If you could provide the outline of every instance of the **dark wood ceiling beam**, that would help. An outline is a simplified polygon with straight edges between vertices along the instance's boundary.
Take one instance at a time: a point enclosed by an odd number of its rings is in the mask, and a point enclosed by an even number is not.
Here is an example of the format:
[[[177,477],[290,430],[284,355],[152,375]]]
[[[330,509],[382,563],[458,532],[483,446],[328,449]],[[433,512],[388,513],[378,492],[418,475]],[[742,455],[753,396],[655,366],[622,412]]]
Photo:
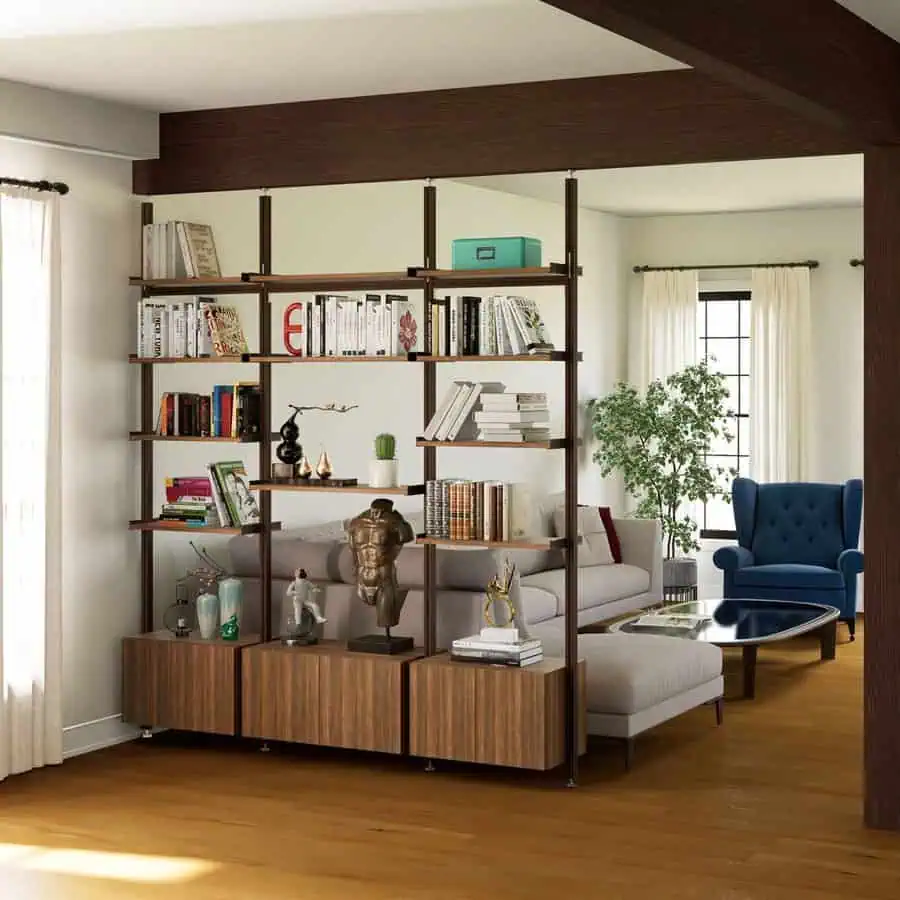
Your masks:
[[[563,170],[644,166],[861,152],[862,143],[840,132],[807,121],[790,112],[690,70],[677,71],[165,114],[160,119],[160,158],[134,164],[134,189],[137,194],[177,193]]]
[[[874,143],[900,143],[900,45],[833,0],[544,0],[558,8],[677,59],[705,73],[826,125],[837,126]]]

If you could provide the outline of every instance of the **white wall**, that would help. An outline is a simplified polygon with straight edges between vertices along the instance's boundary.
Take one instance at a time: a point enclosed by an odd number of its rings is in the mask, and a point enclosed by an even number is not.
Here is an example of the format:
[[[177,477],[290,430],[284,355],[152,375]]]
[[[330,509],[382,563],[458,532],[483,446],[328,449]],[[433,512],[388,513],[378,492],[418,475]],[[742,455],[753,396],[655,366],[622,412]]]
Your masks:
[[[139,628],[138,544],[123,526],[135,512],[137,482],[134,449],[125,440],[135,399],[125,358],[133,340],[133,316],[126,286],[132,259],[131,225],[137,213],[130,194],[131,166],[127,161],[43,147],[0,139],[0,173],[14,177],[66,181],[72,191],[61,200],[62,256],[62,365],[63,543],[64,724],[68,727],[65,746],[68,752],[116,735],[116,722],[106,722],[94,728],[74,727],[120,713],[120,682],[121,637]]]
[[[158,114],[151,111],[83,96],[0,79],[0,136],[139,159],[158,157]]]
[[[859,208],[636,218],[622,220],[628,267],[638,264],[668,265],[761,262],[818,259],[822,266],[812,271],[813,331],[812,359],[814,393],[809,399],[813,407],[812,478],[833,483],[863,474],[863,271],[849,266],[849,259],[863,255],[863,209]],[[702,273],[713,287],[723,279],[749,278],[749,273],[734,270]],[[720,575],[702,562],[701,581],[716,592],[721,588]],[[629,307],[634,308],[641,292],[640,276],[630,274]]]
[[[278,190],[273,192],[273,270],[280,273],[400,270],[422,262],[422,186],[419,182]],[[275,366],[273,420],[276,427],[288,414],[288,404],[358,403],[360,408],[341,416],[311,413],[301,418],[301,441],[313,461],[322,446],[328,449],[337,474],[365,479],[375,434],[387,430],[397,435],[401,482],[422,480],[422,453],[413,442],[422,429],[422,378],[420,366],[402,364]],[[579,217],[581,258],[585,273],[581,286],[580,317],[582,363],[579,394],[585,399],[607,391],[622,373],[624,316],[618,219],[584,210]],[[438,263],[449,267],[451,241],[454,237],[522,233],[543,239],[545,260],[563,260],[563,209],[560,205],[450,182],[438,184]],[[256,269],[257,194],[249,192],[156,198],[155,216],[159,221],[178,218],[212,223],[223,267],[227,274]],[[561,451],[440,449],[439,468],[441,475],[528,481],[546,490],[561,490],[563,474]],[[563,366],[548,364],[453,364],[439,366],[439,396],[452,377],[502,381],[511,389],[548,391],[554,425],[562,429]],[[290,525],[332,520],[356,513],[365,499],[348,495],[274,495],[274,517]],[[157,390],[207,391],[214,378],[227,381],[256,376],[252,368],[160,367]],[[172,445],[158,448],[157,477],[200,472],[209,452],[203,445]],[[171,573],[183,570],[185,541],[172,536],[157,540],[160,604],[169,602]],[[585,452],[580,480],[581,500],[619,504],[622,492],[615,481],[605,485]],[[556,346],[563,346],[563,296],[560,288],[530,289],[529,294],[538,300]],[[255,300],[237,298],[251,348],[256,344]],[[281,312],[294,295],[276,297],[273,303],[273,350],[282,351]],[[251,472],[255,470],[255,448],[236,447],[225,452],[244,456]],[[422,509],[419,497],[397,502],[403,511]]]

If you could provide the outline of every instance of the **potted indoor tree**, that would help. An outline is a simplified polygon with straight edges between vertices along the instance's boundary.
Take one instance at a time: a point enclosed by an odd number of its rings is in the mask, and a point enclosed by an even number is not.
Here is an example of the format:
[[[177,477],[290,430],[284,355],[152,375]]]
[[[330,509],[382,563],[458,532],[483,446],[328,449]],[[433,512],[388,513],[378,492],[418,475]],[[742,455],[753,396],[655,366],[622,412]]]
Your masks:
[[[704,360],[662,380],[653,380],[643,395],[634,387],[621,381],[609,396],[589,402],[592,431],[597,444],[593,457],[604,477],[618,471],[623,477],[625,489],[636,500],[635,517],[659,519],[662,525],[664,562],[663,589],[670,594],[672,588],[696,586],[696,561],[689,556],[700,548],[697,523],[685,507],[685,503],[703,503],[720,498],[730,501],[729,483],[736,470],[708,464],[712,440],[722,439],[730,443],[733,438],[727,424],[727,390],[724,376],[711,371]]]

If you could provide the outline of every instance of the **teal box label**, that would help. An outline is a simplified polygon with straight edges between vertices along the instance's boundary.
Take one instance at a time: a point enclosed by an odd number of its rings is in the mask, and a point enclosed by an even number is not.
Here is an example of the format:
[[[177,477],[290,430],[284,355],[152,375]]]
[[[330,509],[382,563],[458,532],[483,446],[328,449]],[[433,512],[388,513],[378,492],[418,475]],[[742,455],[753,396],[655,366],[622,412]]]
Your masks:
[[[495,269],[540,267],[542,263],[542,245],[539,239],[523,237],[496,237],[492,238],[468,238],[454,240],[452,244],[452,269]]]

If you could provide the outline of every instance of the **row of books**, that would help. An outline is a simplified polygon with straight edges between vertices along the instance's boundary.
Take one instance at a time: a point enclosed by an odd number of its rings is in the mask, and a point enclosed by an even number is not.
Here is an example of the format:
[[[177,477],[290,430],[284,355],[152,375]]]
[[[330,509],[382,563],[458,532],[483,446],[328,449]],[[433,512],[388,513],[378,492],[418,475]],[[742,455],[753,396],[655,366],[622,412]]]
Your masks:
[[[260,514],[256,501],[249,489],[245,467],[242,461],[225,461],[208,464],[206,476],[171,477],[165,480],[165,500],[161,512],[161,520],[177,521],[200,527],[236,527],[260,523]]]
[[[162,395],[156,433],[163,436],[224,437],[247,440],[256,440],[260,437],[261,397],[259,384],[242,382],[232,385],[215,385],[211,395],[180,392],[167,392]]]
[[[423,433],[424,440],[452,441],[458,439],[478,439],[488,441],[520,442],[547,439],[549,435],[549,412],[545,393],[506,392],[503,384],[496,382],[475,382],[456,379],[445,393]],[[472,433],[477,428],[477,436]]]
[[[508,541],[525,536],[518,524],[522,517],[518,516],[515,506],[516,486],[510,483],[495,481],[471,481],[463,479],[441,479],[425,482],[425,535],[459,541],[475,540],[484,541]]]
[[[206,278],[216,278],[220,276],[220,269],[211,226],[207,225],[178,221],[144,224],[142,231],[142,279],[172,279],[189,277]]]
[[[405,355],[418,349],[418,330],[413,303],[403,296],[368,294],[363,298],[333,295],[316,295],[313,301],[300,301],[293,305],[292,322],[296,328],[297,320],[294,316],[299,316],[300,340],[292,344],[304,356],[318,357],[329,356],[396,356]]]
[[[143,358],[166,357],[176,358],[238,355],[249,352],[237,308],[218,304],[213,297],[193,297],[183,299],[143,298],[138,306],[137,333],[137,355]]]
[[[483,636],[485,631],[500,632],[509,629],[483,629],[481,634],[454,640],[451,645],[450,657],[453,661],[485,663],[521,668],[540,663],[543,658],[542,642],[538,639],[527,639],[511,641],[505,640],[494,640]]]
[[[536,303],[532,298],[496,295],[484,298],[468,296],[449,297],[432,300],[427,327],[431,354],[455,356],[464,355],[518,355],[554,349]]]

